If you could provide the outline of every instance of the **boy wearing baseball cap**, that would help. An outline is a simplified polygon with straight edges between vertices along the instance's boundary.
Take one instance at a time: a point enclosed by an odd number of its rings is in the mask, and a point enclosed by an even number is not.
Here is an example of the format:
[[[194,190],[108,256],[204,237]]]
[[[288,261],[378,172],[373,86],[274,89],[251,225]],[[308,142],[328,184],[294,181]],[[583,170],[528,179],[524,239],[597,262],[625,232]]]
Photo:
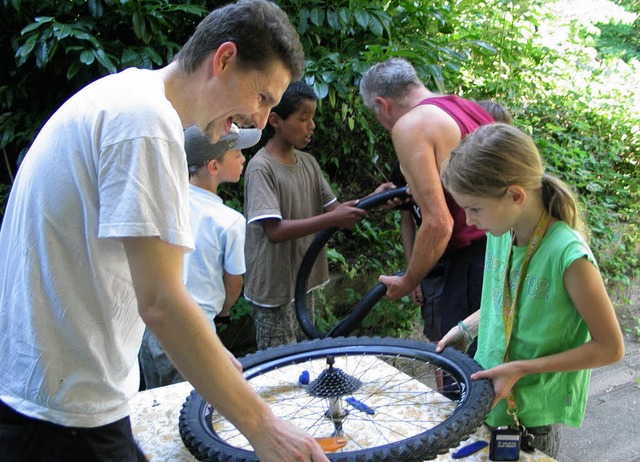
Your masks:
[[[190,222],[196,249],[183,258],[183,278],[187,289],[204,311],[214,331],[217,323],[229,322],[229,312],[241,293],[245,268],[244,247],[246,222],[242,214],[223,204],[222,198],[216,194],[221,183],[238,183],[245,160],[241,150],[255,145],[260,140],[261,131],[257,129],[241,129],[233,125],[230,133],[211,145],[195,126],[185,129],[185,145],[190,181],[189,188]],[[144,335],[139,357],[147,389],[185,381],[164,351],[155,336],[147,329]]]

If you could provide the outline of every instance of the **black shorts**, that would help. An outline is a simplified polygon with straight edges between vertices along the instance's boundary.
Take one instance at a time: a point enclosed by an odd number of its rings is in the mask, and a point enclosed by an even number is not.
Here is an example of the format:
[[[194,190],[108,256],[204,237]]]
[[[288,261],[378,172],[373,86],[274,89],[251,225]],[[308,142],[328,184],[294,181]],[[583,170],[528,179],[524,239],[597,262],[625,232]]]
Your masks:
[[[480,308],[486,244],[486,239],[482,238],[473,242],[467,247],[453,251],[444,255],[439,262],[421,283],[424,301],[421,311],[424,322],[424,334],[431,341],[437,341],[459,322]]]
[[[129,416],[105,426],[89,428],[67,427],[33,418],[20,414],[0,400],[0,461],[7,462],[139,462],[148,460],[134,441]]]

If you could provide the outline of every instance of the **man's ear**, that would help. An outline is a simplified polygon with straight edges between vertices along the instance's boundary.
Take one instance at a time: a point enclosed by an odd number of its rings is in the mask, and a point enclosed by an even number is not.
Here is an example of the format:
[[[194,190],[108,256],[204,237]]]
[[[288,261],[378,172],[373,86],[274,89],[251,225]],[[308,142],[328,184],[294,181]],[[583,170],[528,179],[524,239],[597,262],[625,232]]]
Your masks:
[[[378,96],[373,99],[375,103],[378,107],[379,112],[383,112],[388,113],[390,108],[390,103],[388,99],[380,96]]]
[[[522,187],[518,185],[513,185],[508,187],[507,191],[513,203],[517,205],[521,205],[525,202],[527,195],[526,190]]]
[[[218,75],[228,69],[233,61],[237,58],[237,48],[235,43],[231,42],[223,42],[213,54],[213,63],[212,61],[214,75]]]

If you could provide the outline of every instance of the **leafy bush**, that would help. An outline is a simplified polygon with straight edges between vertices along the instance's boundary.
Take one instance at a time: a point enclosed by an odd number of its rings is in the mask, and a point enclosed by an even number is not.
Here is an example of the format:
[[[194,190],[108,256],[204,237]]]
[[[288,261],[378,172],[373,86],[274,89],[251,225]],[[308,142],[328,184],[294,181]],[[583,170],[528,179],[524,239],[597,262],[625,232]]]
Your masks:
[[[154,0],[123,2],[115,0],[46,0],[38,1],[2,0],[2,13],[0,17],[0,39],[4,45],[0,57],[5,64],[0,71],[0,145],[8,167],[1,179],[3,183],[9,184],[20,158],[25,152],[43,123],[57,107],[80,88],[103,75],[134,66],[145,68],[158,67],[170,61],[192,32],[200,17],[207,11],[200,2],[184,2],[176,3]]]
[[[429,88],[474,99],[493,98],[506,104],[513,112],[517,125],[532,134],[540,147],[550,170],[574,185],[580,194],[592,233],[592,244],[607,280],[625,282],[638,273],[639,207],[640,112],[637,51],[637,21],[630,27],[602,26],[600,54],[594,52],[599,30],[578,20],[559,22],[561,16],[552,9],[565,3],[517,0],[490,0],[365,2],[361,0],[279,0],[301,35],[307,59],[306,79],[320,96],[314,141],[309,149],[318,159],[340,199],[362,198],[388,177],[394,155],[389,137],[362,105],[357,91],[361,74],[372,64],[396,55],[410,59]],[[108,0],[1,0],[0,37],[5,46],[0,52],[4,65],[0,70],[0,143],[5,163],[1,184],[10,185],[20,157],[50,113],[80,87],[102,75],[130,66],[159,67],[169,62],[206,11],[204,0],[179,2],[155,0],[124,1]],[[394,273],[403,269],[404,259],[400,244],[397,213],[371,213],[354,231],[341,233],[330,242],[330,261],[335,272],[343,275],[338,300],[328,302],[328,316],[340,316],[340,309],[351,307],[382,273]],[[374,333],[395,334],[409,328],[416,310],[406,298],[398,302],[383,300],[365,322]],[[228,203],[241,210],[242,186],[230,185],[222,190]],[[555,44],[542,41],[566,26],[567,36]],[[624,40],[625,44],[624,62],[610,54]],[[637,0],[619,0],[630,11],[637,11]],[[242,311],[246,317],[251,310],[244,304]],[[8,187],[0,189],[1,201]]]
[[[601,33],[597,41],[597,47],[601,53],[618,57],[626,62],[640,59],[640,19],[631,24],[610,23],[598,25]]]
[[[608,115],[582,112],[578,104],[571,106],[566,100],[577,102],[581,95],[562,95],[547,99],[545,108],[531,107],[527,108],[525,115],[539,147],[544,154],[547,166],[552,173],[562,178],[576,189],[583,207],[583,211],[591,232],[591,243],[606,278],[613,282],[628,283],[631,277],[637,275],[638,255],[635,248],[640,239],[636,218],[640,210],[637,202],[638,188],[637,166],[629,160],[632,156],[626,143],[619,138],[629,129],[622,124],[613,127],[616,131],[603,132],[600,128],[608,125]],[[633,133],[626,132],[626,138],[633,138]]]

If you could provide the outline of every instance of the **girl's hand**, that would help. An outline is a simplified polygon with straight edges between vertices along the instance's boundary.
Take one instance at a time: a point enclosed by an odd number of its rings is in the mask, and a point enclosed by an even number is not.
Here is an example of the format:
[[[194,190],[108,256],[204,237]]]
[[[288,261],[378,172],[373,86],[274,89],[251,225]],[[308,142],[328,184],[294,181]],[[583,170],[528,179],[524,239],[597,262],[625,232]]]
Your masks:
[[[484,378],[491,379],[493,383],[495,396],[493,401],[492,408],[502,399],[504,399],[512,389],[516,382],[525,374],[522,370],[520,361],[514,361],[512,362],[504,363],[490,369],[477,372],[471,375],[471,378],[475,380]]]
[[[440,353],[446,346],[450,346],[459,350],[463,352],[466,352],[470,345],[466,340],[463,334],[458,326],[455,326],[437,343],[435,352]]]

